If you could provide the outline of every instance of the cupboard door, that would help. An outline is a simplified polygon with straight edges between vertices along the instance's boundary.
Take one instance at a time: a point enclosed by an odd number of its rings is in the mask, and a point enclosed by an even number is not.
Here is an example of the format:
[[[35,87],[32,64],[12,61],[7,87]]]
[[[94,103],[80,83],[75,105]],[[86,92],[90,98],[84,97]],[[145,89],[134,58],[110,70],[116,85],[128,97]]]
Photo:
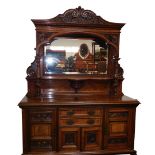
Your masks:
[[[102,137],[101,132],[102,134],[101,129],[101,127],[86,127],[82,128],[82,150],[86,151],[93,150],[101,149],[101,143]]]
[[[53,109],[46,109],[42,110],[38,109],[32,109],[34,110],[30,110],[29,117],[30,115],[30,147],[31,151],[49,150],[55,150],[55,142],[56,138],[55,131],[56,122],[55,117],[55,110]]]
[[[126,149],[132,146],[133,136],[131,139],[131,133],[132,135],[134,126],[134,121],[132,121],[134,116],[134,110],[133,110],[130,108],[110,108],[106,110],[106,127],[104,128],[105,138],[105,147],[108,149],[112,148],[115,149]]]
[[[80,128],[70,127],[71,128],[67,127],[65,128],[60,128],[59,131],[59,150],[63,151],[65,150],[69,151],[69,150],[73,151],[74,150],[79,150],[80,148]]]

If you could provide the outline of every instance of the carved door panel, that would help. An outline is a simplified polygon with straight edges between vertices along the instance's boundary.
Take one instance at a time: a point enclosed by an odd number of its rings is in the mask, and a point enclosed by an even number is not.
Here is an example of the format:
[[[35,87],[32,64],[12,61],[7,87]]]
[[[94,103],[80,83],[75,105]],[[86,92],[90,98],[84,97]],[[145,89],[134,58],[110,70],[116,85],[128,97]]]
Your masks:
[[[81,136],[82,140],[82,150],[86,151],[90,150],[94,150],[101,149],[101,143],[102,137],[101,132],[102,134],[101,129],[101,127],[86,127],[82,128],[82,138]]]
[[[111,108],[113,109],[108,109],[106,114],[107,116],[106,121],[106,125],[104,129],[105,137],[105,147],[110,149],[111,148],[116,149],[125,148],[123,149],[131,147],[131,141],[133,140],[131,135],[134,129],[131,128],[135,128],[130,125],[134,123],[132,122],[131,124],[132,112],[130,109],[124,108]]]
[[[63,151],[66,150],[79,150],[80,148],[80,128],[72,127],[68,127],[64,128],[60,128],[59,131],[59,150]]]

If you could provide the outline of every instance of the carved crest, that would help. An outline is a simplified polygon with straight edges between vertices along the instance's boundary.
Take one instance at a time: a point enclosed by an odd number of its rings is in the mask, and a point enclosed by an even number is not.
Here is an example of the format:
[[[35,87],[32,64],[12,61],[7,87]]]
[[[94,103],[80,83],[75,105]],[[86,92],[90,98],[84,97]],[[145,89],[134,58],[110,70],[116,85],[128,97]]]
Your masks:
[[[97,15],[93,12],[89,10],[85,10],[79,6],[78,8],[74,9],[70,9],[66,11],[62,14],[60,14],[54,18],[51,19],[52,21],[57,22],[69,23],[84,24],[104,24],[106,23],[107,25],[107,21],[103,20],[100,16],[95,16]]]
[[[124,26],[124,24],[122,23],[116,23],[110,22],[105,20],[99,16],[97,16],[94,12],[90,10],[86,10],[82,8],[79,5],[79,7],[74,9],[70,9],[66,11],[62,14],[60,14],[55,17],[54,18],[41,20],[42,19],[32,19],[32,20],[35,25],[35,26],[42,25],[60,25],[64,25],[68,24],[75,25],[73,24],[80,25],[86,25],[106,27],[115,27],[120,29],[120,28]]]

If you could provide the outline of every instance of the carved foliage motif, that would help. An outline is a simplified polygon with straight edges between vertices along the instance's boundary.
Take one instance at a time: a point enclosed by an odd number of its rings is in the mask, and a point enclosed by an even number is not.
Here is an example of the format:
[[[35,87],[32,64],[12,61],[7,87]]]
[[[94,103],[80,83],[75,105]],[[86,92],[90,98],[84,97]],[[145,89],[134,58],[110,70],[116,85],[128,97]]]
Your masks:
[[[52,120],[52,116],[51,112],[47,112],[49,113],[31,113],[31,121],[35,122],[36,121],[51,121]]]
[[[110,112],[109,115],[110,118],[119,117],[127,117],[128,116],[128,112]]]
[[[51,140],[40,140],[36,141],[31,141],[31,147],[34,148],[51,148],[52,147],[52,143]]]
[[[54,18],[53,18],[50,20],[54,22],[67,23],[83,24],[106,24],[110,23],[104,20],[99,16],[95,16],[97,15],[93,12],[89,10],[84,10],[83,8],[79,7],[75,9],[70,9],[65,12],[63,13],[65,14],[60,14]]]
[[[37,35],[37,44],[38,44],[44,41],[48,40],[48,38],[54,33],[48,32],[38,32]]]
[[[118,62],[118,61],[121,59],[116,56],[114,56],[113,59],[115,66],[115,76],[116,78],[120,78],[124,76],[123,75],[124,72],[122,68]]]
[[[127,143],[127,138],[110,138],[108,141],[109,144],[116,144],[123,143]]]
[[[36,77],[37,75],[36,71],[37,67],[36,61],[34,60],[29,67],[28,66],[26,73],[27,71],[27,76],[28,78],[32,77]]]
[[[120,64],[118,64],[118,72],[117,76],[120,77],[122,77],[124,72],[122,66],[121,68]]]
[[[117,46],[119,45],[119,34],[103,34],[106,38],[108,40]]]
[[[118,62],[120,59],[118,56],[119,55],[115,55],[113,56],[114,70],[115,68],[114,72],[114,76],[113,85],[114,94],[116,97],[118,90],[119,79],[123,79],[123,74],[124,72],[122,68]]]

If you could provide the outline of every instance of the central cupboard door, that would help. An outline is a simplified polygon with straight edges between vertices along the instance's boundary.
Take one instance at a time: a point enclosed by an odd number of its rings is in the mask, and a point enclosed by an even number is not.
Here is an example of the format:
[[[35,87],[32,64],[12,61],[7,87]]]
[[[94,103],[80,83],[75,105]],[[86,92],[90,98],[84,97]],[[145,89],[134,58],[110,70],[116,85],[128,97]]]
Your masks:
[[[63,151],[74,150],[80,150],[80,128],[73,127],[69,127],[67,128],[60,128],[59,137],[59,150]]]
[[[78,150],[83,151],[96,150],[101,149],[102,138],[101,131],[102,128],[100,127],[93,127],[89,126],[91,127],[80,127],[82,128],[76,127],[68,127],[60,128],[59,135],[59,150],[62,151],[66,151],[70,150],[74,151]]]
[[[102,137],[101,127],[84,127],[86,128],[82,128],[82,133],[81,137],[82,143],[82,150],[84,151],[95,150],[99,150],[101,149]]]

